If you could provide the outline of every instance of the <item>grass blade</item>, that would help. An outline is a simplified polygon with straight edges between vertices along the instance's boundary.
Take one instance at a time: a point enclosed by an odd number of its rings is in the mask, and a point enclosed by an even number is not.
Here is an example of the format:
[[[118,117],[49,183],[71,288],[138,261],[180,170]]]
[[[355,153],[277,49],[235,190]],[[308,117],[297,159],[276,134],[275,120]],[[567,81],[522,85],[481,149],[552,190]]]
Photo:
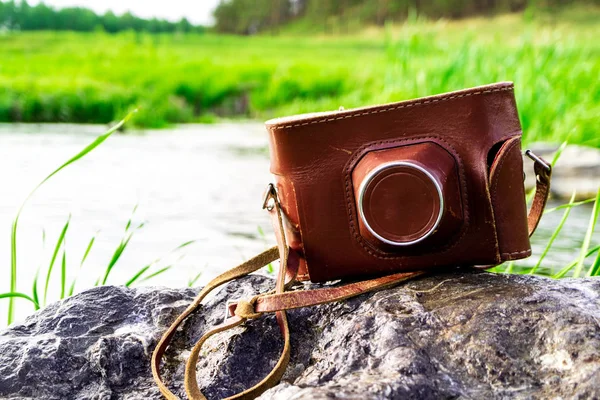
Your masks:
[[[529,274],[532,275],[536,272],[546,256],[551,248],[555,240],[563,228],[564,225],[569,216],[572,207],[567,207],[558,225],[551,236],[545,248],[537,262],[535,266],[530,269]],[[572,206],[574,202],[576,196],[576,192],[574,191],[568,204]]]
[[[169,254],[170,254],[181,249],[186,247],[192,244],[197,242],[197,240],[191,240],[186,242],[185,242],[182,244],[173,249]]]
[[[77,280],[77,276],[72,282],[72,283],[69,289],[68,294],[69,297],[73,296],[75,289],[76,282]]]
[[[128,280],[125,284],[126,287],[129,287],[143,275],[153,264],[149,264],[139,270],[132,278]]]
[[[132,237],[134,232],[131,232],[123,239],[117,247],[105,271],[104,277],[102,279],[100,284],[105,285],[112,270],[126,248],[130,241]]]
[[[174,266],[172,265],[170,265],[160,269],[153,273],[147,276],[140,280],[140,282],[148,281],[149,280],[169,270]]]
[[[16,292],[8,292],[10,293],[6,293],[0,294],[0,299],[6,298],[10,299],[19,298],[25,299],[31,302],[38,308],[35,309],[39,309],[39,304],[33,299],[29,296],[25,294]]]
[[[128,287],[139,279],[145,273],[153,266],[160,262],[163,257],[159,257],[147,265],[142,268],[130,279],[124,285]],[[167,254],[167,256],[172,254],[196,242],[198,240],[192,240],[185,242],[176,247]]]
[[[199,272],[196,276],[188,280],[188,287],[190,287],[190,288],[194,286],[202,274],[202,272]]]
[[[49,285],[50,280],[54,265],[59,251],[65,239],[65,236],[69,226],[71,217],[70,215],[62,230],[58,240],[55,247],[47,273],[44,289],[44,293],[43,304],[46,305]]]
[[[34,306],[36,311],[40,309],[39,302],[38,286],[38,282],[39,274],[40,270],[38,269],[34,278],[32,288],[32,296],[35,303]]]
[[[578,257],[573,261],[556,274],[552,276],[555,279],[559,279],[565,277],[568,272],[577,265],[578,262],[580,257]],[[600,251],[600,245],[598,245],[593,248],[586,253],[585,258],[589,257],[595,253]]]
[[[569,142],[569,139],[570,135],[569,133],[566,140],[561,143],[561,144],[555,153],[551,162],[551,166],[554,167],[560,158],[563,152],[567,146]]]
[[[131,216],[128,221],[125,228],[125,232],[128,232],[132,224],[133,217],[135,214],[138,208],[138,204],[136,204],[133,209],[131,213]]]
[[[95,242],[96,237],[98,234],[98,232],[96,232],[96,233],[91,239],[85,251],[81,261],[80,264],[80,268],[82,267],[90,252]]]
[[[600,275],[600,252],[599,252],[594,262],[590,268],[588,272],[588,276],[593,277],[591,276],[596,276]]]
[[[576,265],[573,277],[577,278],[580,277],[583,270],[584,265],[584,261],[586,257],[595,227],[597,222],[598,216],[600,209],[600,188],[597,193],[596,198],[590,219],[588,227],[581,249],[580,256]]]
[[[66,247],[66,242],[64,247],[63,245],[63,250],[61,268],[61,292],[60,299],[64,299],[65,295],[66,281]]]
[[[32,296],[36,303],[34,307],[36,311],[40,308],[39,304],[40,304],[39,298],[38,285],[39,276],[41,268],[41,264],[37,270],[35,275],[34,278],[32,286]],[[42,253],[44,253],[46,246],[46,233],[45,229],[42,229]]]
[[[79,274],[95,242],[95,240],[99,232],[100,231],[97,231],[88,244],[81,261],[80,264],[79,269],[77,274],[73,280],[71,285],[69,289],[68,295],[69,297],[73,295],[74,293],[77,280],[78,280]]]
[[[264,232],[264,231],[260,225],[258,225],[257,229],[260,237],[261,237],[266,247],[267,246],[268,248],[268,241]],[[274,272],[274,268],[272,263],[269,263],[266,268],[267,273],[269,274],[273,274]]]
[[[577,207],[578,206],[587,204],[592,203],[597,199],[593,198],[591,199],[587,199],[582,201],[570,203],[568,204],[563,204],[559,206],[551,208],[546,209],[544,213],[550,213],[559,210],[567,208]]]
[[[131,215],[126,224],[125,229],[125,235],[117,247],[105,271],[104,277],[102,279],[101,284],[105,285],[112,270],[126,248],[135,232],[143,227],[145,223],[142,223],[130,232],[130,229],[132,225],[133,218],[137,210],[138,206],[137,203],[133,209]]]
[[[60,171],[86,155],[101,144],[115,132],[119,130],[133,115],[137,110],[130,113],[120,122],[103,134],[97,137],[93,142],[60,166],[42,180],[29,194],[21,204],[12,223],[11,230],[11,255],[10,292],[13,293],[16,291],[17,281],[17,234],[18,222],[21,214],[26,203],[41,186]],[[8,326],[12,323],[14,315],[13,298],[9,298],[8,315]]]
[[[137,111],[133,111],[127,115],[124,119],[103,134],[99,135],[95,140],[74,156],[64,163],[59,167],[47,176],[32,192],[28,198],[43,184],[63,169],[77,161],[82,158],[100,145],[114,133],[120,129],[133,115]]]

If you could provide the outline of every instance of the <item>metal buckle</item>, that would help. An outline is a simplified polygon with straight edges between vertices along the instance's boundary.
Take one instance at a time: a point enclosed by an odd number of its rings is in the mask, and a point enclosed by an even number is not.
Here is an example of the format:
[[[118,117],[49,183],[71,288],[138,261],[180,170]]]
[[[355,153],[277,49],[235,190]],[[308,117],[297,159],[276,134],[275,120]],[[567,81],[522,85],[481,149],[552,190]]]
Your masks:
[[[525,151],[525,155],[536,163],[540,164],[546,171],[550,172],[551,170],[551,166],[538,156],[529,149]]]
[[[271,183],[269,183],[265,192],[262,209],[267,209],[267,211],[272,211],[275,206],[274,202],[278,202],[277,196],[277,192],[275,186]],[[273,202],[274,203],[269,203],[269,202],[272,198]]]
[[[237,300],[227,300],[225,304],[225,315],[223,321],[224,322],[228,320],[229,318],[234,316],[235,315],[231,315],[230,312],[229,308],[231,304],[234,304],[238,302]]]

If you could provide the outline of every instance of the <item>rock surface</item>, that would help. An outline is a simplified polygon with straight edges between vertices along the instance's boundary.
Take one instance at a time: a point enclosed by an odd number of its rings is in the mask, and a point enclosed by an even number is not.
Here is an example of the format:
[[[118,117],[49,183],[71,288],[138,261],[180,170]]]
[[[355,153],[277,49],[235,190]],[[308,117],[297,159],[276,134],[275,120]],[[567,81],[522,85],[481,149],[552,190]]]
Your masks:
[[[297,310],[289,313],[292,330],[292,359],[282,383],[263,394],[262,399],[457,399],[525,399],[570,398],[587,399],[600,397],[600,279],[554,281],[537,277],[458,272],[420,278],[389,290],[361,296],[345,302]],[[196,290],[187,289],[99,287],[47,307],[24,322],[0,333],[0,399],[156,399],[160,396],[151,378],[149,359],[158,337],[194,297]],[[198,379],[209,398],[221,398],[238,392],[261,379],[277,359],[282,344],[273,316],[265,316],[208,342],[198,369]],[[272,284],[268,277],[252,276],[228,286],[207,303],[206,307],[187,322],[183,331],[177,335],[164,367],[165,376],[173,390],[182,395],[182,371],[188,350],[206,328],[223,320],[225,298],[238,298],[267,290]]]

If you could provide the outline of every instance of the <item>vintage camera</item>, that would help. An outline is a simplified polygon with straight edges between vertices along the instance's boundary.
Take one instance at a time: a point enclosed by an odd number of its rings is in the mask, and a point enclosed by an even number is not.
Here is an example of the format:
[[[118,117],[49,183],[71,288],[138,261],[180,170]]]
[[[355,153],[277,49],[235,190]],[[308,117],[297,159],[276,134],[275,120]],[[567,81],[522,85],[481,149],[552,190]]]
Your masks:
[[[404,102],[337,112],[308,114],[271,120],[266,123],[270,138],[271,172],[275,175],[278,197],[284,212],[287,243],[300,257],[299,279],[320,282],[334,279],[373,276],[396,272],[466,265],[495,265],[505,261],[527,257],[531,254],[523,179],[523,165],[520,144],[522,134],[511,82],[491,85]]]

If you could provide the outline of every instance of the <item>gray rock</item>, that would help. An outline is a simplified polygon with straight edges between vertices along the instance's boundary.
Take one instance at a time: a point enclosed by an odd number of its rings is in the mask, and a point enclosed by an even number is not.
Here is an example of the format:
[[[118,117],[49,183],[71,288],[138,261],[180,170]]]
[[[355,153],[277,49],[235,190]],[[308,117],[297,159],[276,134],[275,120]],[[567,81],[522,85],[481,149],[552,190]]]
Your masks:
[[[382,292],[364,295],[345,302],[292,311],[289,315],[292,328],[292,359],[282,383],[263,394],[262,399],[441,399],[493,399],[600,398],[600,279],[589,279],[556,281],[537,277],[458,272],[421,278]],[[160,335],[193,298],[196,290],[187,289],[99,287],[47,307],[24,322],[0,333],[0,397],[11,399],[145,399],[161,398],[152,380],[149,364],[151,353]],[[261,379],[275,363],[283,343],[273,316],[265,316],[207,342],[198,370],[198,379],[209,398],[221,398],[238,392]],[[203,310],[192,317],[176,337],[163,368],[165,377],[174,391],[182,395],[182,372],[189,349],[207,328],[223,320],[225,299],[245,297],[271,288],[270,278],[251,276],[228,286],[207,303]]]

